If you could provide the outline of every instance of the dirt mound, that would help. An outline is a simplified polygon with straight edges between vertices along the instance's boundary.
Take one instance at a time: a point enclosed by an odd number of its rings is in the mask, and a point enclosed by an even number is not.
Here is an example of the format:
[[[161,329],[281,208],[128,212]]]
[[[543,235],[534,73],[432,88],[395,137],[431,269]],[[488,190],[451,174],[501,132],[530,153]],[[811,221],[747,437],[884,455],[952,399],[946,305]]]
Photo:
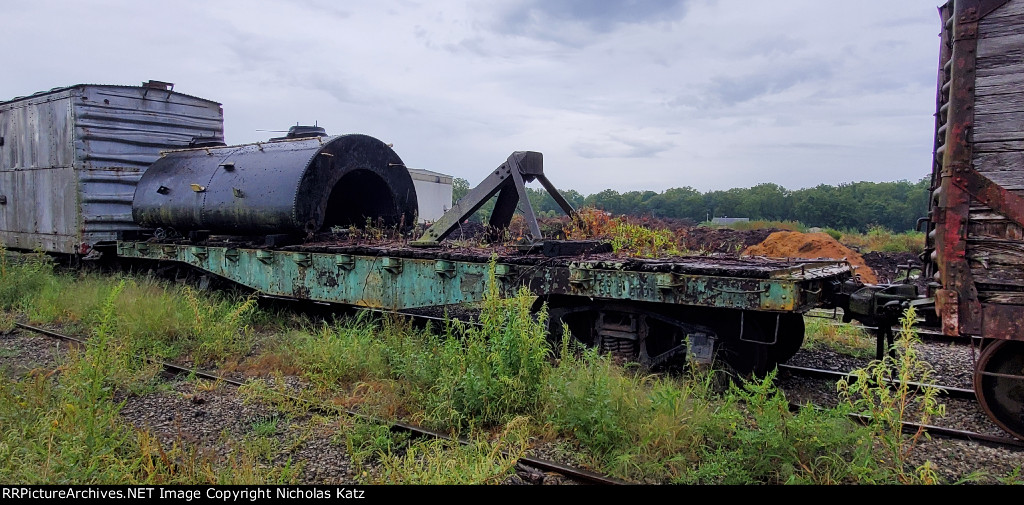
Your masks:
[[[866,264],[861,255],[841,244],[826,233],[806,233],[781,231],[770,234],[762,243],[747,248],[742,254],[748,256],[761,256],[781,258],[805,258],[810,259],[823,258],[840,259],[844,258],[855,267],[855,273],[860,275],[863,282],[874,284],[878,282],[876,276]]]
[[[761,243],[772,233],[779,230],[773,229],[762,229],[739,231],[726,228],[692,227],[676,233],[681,236],[681,244],[686,250],[694,252],[726,253],[735,254],[753,245]]]
[[[869,252],[862,255],[866,263],[871,268],[878,278],[881,283],[890,283],[895,282],[897,275],[897,271],[908,264],[918,268],[922,267],[922,263],[916,254],[908,252]],[[920,292],[925,292],[927,283],[925,278],[919,278],[913,283],[918,284]],[[906,276],[905,268],[898,272],[902,276]]]

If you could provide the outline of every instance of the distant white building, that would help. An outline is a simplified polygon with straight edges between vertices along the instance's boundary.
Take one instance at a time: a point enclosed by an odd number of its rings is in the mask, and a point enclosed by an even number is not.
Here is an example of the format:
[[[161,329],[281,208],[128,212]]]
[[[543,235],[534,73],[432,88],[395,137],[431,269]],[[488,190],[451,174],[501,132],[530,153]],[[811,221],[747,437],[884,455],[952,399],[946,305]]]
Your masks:
[[[423,169],[408,168],[408,170],[413,180],[418,202],[419,222],[434,222],[452,207],[453,180],[452,176]]]
[[[727,225],[735,223],[744,222],[749,222],[749,218],[737,218],[719,217],[711,219],[711,223],[717,225]]]

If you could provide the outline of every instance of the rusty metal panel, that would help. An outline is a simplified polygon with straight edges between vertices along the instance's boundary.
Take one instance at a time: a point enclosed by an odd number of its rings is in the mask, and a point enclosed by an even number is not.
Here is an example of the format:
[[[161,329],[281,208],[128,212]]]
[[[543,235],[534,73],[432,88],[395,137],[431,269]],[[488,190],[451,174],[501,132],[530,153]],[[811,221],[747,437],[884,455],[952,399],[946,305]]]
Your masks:
[[[40,96],[33,96],[17,101],[0,103],[0,136],[5,140],[0,148],[0,170],[26,170],[44,168],[71,167],[75,158],[71,146],[73,133],[71,108],[70,103],[71,89]]]
[[[976,335],[981,332],[981,309],[976,288],[966,257],[970,203],[971,195],[958,183],[965,173],[974,170],[971,163],[972,149],[970,135],[974,120],[976,51],[977,45],[977,24],[979,12],[977,2],[962,1],[947,3],[940,11],[943,26],[940,38],[942,44],[939,79],[935,163],[933,167],[933,184],[938,184],[933,193],[931,219],[936,227],[929,235],[939,281],[944,289],[956,292],[957,305],[950,305],[951,297],[936,304],[947,332],[956,324],[960,334]]]
[[[135,186],[142,173],[164,150],[185,147],[196,137],[223,137],[222,112],[218,103],[165,89],[143,86],[76,85],[0,102],[0,199],[0,209],[0,240],[12,247],[67,253],[82,253],[99,243],[113,243],[118,231],[137,228],[131,220],[131,205]]]
[[[87,85],[75,89],[75,95],[72,101],[75,133],[74,138],[77,168],[90,170],[105,169],[109,170],[144,169],[158,159],[161,151],[185,147],[196,137],[223,137],[223,120],[220,104],[167,90],[138,87],[104,86]]]
[[[983,320],[983,334],[985,338],[1020,340],[1024,332],[1024,306],[1018,305],[996,304],[982,304]]]

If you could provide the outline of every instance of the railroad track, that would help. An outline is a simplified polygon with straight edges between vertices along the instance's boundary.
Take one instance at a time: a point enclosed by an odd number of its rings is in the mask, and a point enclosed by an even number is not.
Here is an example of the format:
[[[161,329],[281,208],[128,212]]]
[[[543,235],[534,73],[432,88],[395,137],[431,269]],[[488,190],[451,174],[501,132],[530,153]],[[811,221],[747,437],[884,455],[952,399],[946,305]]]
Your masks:
[[[959,336],[952,336],[946,335],[932,327],[925,327],[915,326],[914,331],[922,341],[941,342],[957,344],[971,344],[974,338]],[[807,318],[824,319],[833,321],[831,325],[839,327],[847,327],[860,329],[874,333],[879,329],[877,326],[870,326],[857,323],[845,323],[841,321],[841,317],[831,311],[816,310],[811,310],[803,316]],[[902,329],[898,326],[892,326],[892,330],[895,335]]]
[[[780,371],[786,371],[797,375],[809,377],[825,378],[838,380],[843,379],[855,379],[855,377],[849,373],[832,370],[819,369],[785,364],[776,365]],[[975,401],[977,400],[974,390],[947,386],[927,384],[913,382],[908,385],[915,391],[920,391],[926,388],[934,388],[951,398],[965,399]],[[898,385],[898,380],[893,385]]]
[[[321,413],[337,413],[364,420],[377,424],[389,426],[392,431],[405,432],[416,438],[427,438],[451,441],[466,445],[470,442],[464,439],[451,437],[446,434],[407,423],[379,418],[339,407],[320,404],[309,405],[310,411]],[[608,476],[556,462],[539,458],[524,456],[517,459],[517,466],[523,466],[547,472],[553,472],[581,483],[601,485],[621,485],[629,483]],[[159,365],[167,372],[174,375],[186,374],[207,380],[217,382],[237,388],[245,385],[245,383],[197,369],[158,360],[148,359],[149,362]],[[77,346],[87,346],[87,341],[50,330],[15,322],[15,326],[24,330],[61,340]],[[284,398],[305,404],[309,404],[309,400],[278,392]]]
[[[1006,437],[952,428],[908,422],[903,422],[903,431],[912,434],[922,430],[930,434],[952,439],[972,441],[982,443],[991,446],[1015,449],[1024,449],[1024,441]],[[792,365],[779,364],[777,369],[787,371],[796,375],[815,377],[836,380],[853,377],[848,373],[831,370],[817,369]],[[977,396],[973,389],[918,383],[910,383],[911,388],[916,391],[931,387],[939,389],[946,397],[977,402]],[[421,324],[432,323],[443,323],[446,319],[441,317],[410,313],[399,312],[403,315],[418,320]],[[965,343],[968,339],[944,336],[937,332],[929,332],[936,336],[936,340],[946,340],[958,343]],[[859,422],[867,422],[871,419],[864,416],[850,415]],[[837,323],[874,330],[878,328],[844,323]],[[370,309],[382,314],[390,314],[390,311]],[[466,324],[474,325],[478,323],[471,321],[462,321]],[[899,327],[893,330],[898,331]]]
[[[1024,449],[1024,442],[1006,437],[940,426],[903,422],[903,431],[912,434],[922,430],[934,436],[952,439],[970,441],[990,446],[1018,450]],[[575,481],[588,484],[609,485],[627,484],[622,481],[597,473],[534,457],[523,457],[518,459],[517,467],[531,469],[555,473]],[[390,427],[393,431],[406,432],[415,437],[425,437],[465,443],[469,441],[455,439],[445,434],[410,424],[377,418],[335,406],[309,405],[310,411],[319,411],[323,413],[340,413]],[[173,363],[150,360],[173,374],[192,374],[196,377],[236,387],[241,387],[244,383],[207,372],[178,365]],[[794,375],[834,380],[850,377],[849,373],[781,364],[778,368]],[[913,388],[935,387],[941,390],[947,397],[972,401],[976,401],[974,390],[952,387],[913,383]],[[18,328],[70,342],[76,345],[86,345],[84,340],[42,328],[17,323]],[[428,315],[403,313],[402,315],[413,318],[420,324],[444,322],[446,318]],[[304,399],[278,392],[292,401],[310,403]],[[859,422],[870,422],[869,417],[850,415]],[[479,324],[466,320],[464,324]],[[389,311],[377,311],[385,314]]]
[[[1006,437],[953,428],[909,422],[902,422],[902,428],[905,433],[915,433],[923,431],[931,435],[960,440],[964,440],[982,443],[991,446],[1019,450],[1024,450],[1024,441]],[[848,373],[839,371],[780,364],[777,369],[799,376],[833,380],[856,378]],[[919,391],[925,388],[935,388],[948,397],[976,402],[977,398],[974,390],[947,386],[917,383],[908,384],[914,391]],[[871,421],[870,417],[851,413],[850,417],[865,424]],[[893,387],[897,386],[899,382],[894,382]]]

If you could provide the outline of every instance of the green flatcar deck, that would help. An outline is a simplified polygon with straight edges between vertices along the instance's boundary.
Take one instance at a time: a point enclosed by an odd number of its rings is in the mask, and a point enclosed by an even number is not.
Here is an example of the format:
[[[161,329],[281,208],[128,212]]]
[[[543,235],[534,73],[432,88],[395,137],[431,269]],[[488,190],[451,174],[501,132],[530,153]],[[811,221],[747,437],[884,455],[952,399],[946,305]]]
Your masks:
[[[608,300],[774,312],[803,312],[821,304],[824,285],[849,278],[852,270],[847,262],[834,260],[782,260],[717,256],[688,256],[649,260],[597,254],[557,257],[518,253],[513,249],[448,248],[427,250],[401,246],[314,244],[273,248],[246,247],[240,244],[209,241],[202,244],[123,241],[117,245],[118,256],[177,262],[187,264],[269,295],[396,310],[482,301],[492,260],[495,279],[507,293],[526,285],[536,296],[563,295]]]

